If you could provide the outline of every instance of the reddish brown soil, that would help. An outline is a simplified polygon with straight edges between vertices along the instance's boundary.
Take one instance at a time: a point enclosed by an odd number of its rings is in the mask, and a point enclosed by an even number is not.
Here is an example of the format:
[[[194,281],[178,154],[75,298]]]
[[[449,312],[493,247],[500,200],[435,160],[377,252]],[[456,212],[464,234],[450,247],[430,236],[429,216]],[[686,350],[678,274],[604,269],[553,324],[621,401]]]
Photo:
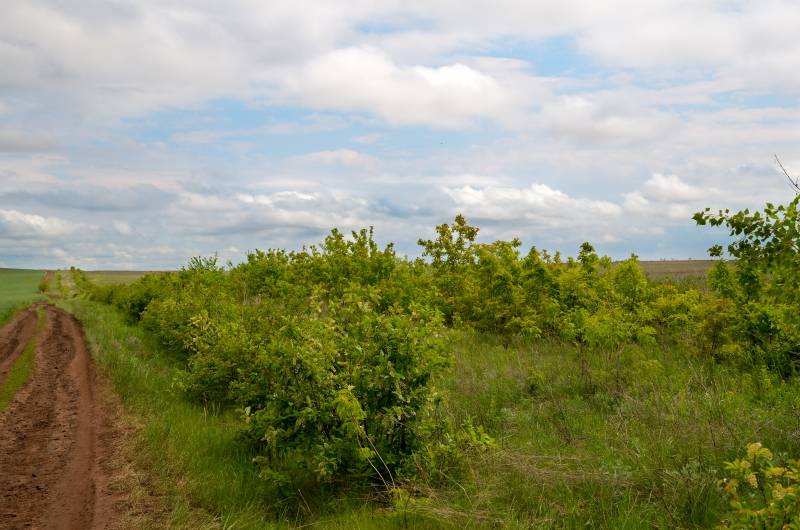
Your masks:
[[[10,369],[16,360],[22,353],[35,331],[37,318],[35,309],[31,308],[19,313],[13,320],[0,330],[0,385],[4,382]]]
[[[113,409],[103,397],[102,383],[95,372],[80,325],[72,316],[50,305],[43,305],[47,322],[38,337],[32,377],[0,416],[0,529],[47,529],[82,530],[115,528],[120,525],[126,502],[112,486],[114,467],[111,463],[119,446],[119,433],[113,426]],[[7,372],[7,368],[36,334],[36,311],[31,309],[19,315],[0,332],[0,374]]]

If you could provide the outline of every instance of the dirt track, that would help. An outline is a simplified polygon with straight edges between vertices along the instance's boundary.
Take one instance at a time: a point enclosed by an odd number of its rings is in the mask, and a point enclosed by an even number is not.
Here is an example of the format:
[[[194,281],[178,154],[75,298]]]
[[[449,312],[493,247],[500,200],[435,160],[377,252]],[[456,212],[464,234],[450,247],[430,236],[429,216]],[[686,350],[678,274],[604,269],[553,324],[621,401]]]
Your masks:
[[[120,437],[112,425],[113,412],[103,396],[103,385],[95,373],[80,324],[70,315],[50,305],[42,305],[47,319],[37,339],[33,374],[27,384],[19,391],[6,411],[0,413],[0,529],[30,529],[87,530],[119,527],[122,500],[112,489],[113,459]],[[36,333],[36,309],[29,309],[19,315],[0,331],[0,383],[4,380],[10,367]]]

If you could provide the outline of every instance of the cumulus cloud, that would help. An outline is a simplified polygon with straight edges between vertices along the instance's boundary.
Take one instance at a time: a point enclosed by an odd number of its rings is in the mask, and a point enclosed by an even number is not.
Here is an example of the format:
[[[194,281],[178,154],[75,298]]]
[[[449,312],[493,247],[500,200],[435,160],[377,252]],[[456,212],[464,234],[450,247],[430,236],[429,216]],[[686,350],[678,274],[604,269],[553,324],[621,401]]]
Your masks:
[[[541,184],[533,184],[526,188],[495,187],[477,188],[470,186],[458,188],[444,188],[445,193],[453,199],[456,208],[476,218],[499,220],[523,220],[536,221],[548,224],[571,223],[574,219],[604,218],[615,217],[621,214],[621,208],[616,204],[606,201],[574,198],[560,191]]]
[[[542,118],[545,124],[557,134],[578,143],[615,143],[622,144],[637,143],[664,137],[676,127],[678,121],[675,117],[643,107],[635,107],[629,104],[603,105],[582,96],[562,96],[552,103],[545,106],[542,112]]]
[[[413,253],[414,239],[461,210],[487,228],[481,233],[498,237],[535,235],[556,242],[589,239],[610,245],[623,255],[655,240],[674,238],[694,210],[707,206],[751,207],[786,196],[785,183],[769,162],[777,151],[791,170],[800,165],[794,153],[800,140],[798,90],[800,6],[793,0],[669,2],[550,0],[519,2],[435,0],[423,3],[357,0],[338,4],[317,0],[296,4],[240,0],[220,4],[174,0],[102,1],[7,0],[0,18],[0,231],[4,255],[32,265],[58,259],[99,266],[176,266],[188,255],[224,250],[226,257],[254,246],[295,246],[318,240],[330,227],[357,228],[371,224]],[[683,239],[661,252],[701,253],[708,246]]]
[[[56,217],[44,217],[39,215],[22,212],[15,210],[0,209],[0,238],[16,239],[31,238],[40,238],[44,237],[51,238],[68,235],[78,230],[79,225]]]
[[[502,122],[511,120],[526,104],[526,98],[490,75],[460,63],[434,67],[415,65],[406,66],[395,63],[390,56],[375,48],[352,47],[332,51],[315,59],[288,80],[285,90],[288,96],[312,107],[349,111],[364,110],[372,112],[394,124],[426,124],[447,128],[466,126],[474,119],[485,118]]]
[[[711,187],[702,187],[691,185],[675,175],[665,175],[657,173],[643,183],[639,190],[624,194],[623,206],[628,213],[653,217],[663,217],[675,220],[689,220],[694,212],[698,211],[709,205],[709,201],[715,201],[724,195],[721,191]]]

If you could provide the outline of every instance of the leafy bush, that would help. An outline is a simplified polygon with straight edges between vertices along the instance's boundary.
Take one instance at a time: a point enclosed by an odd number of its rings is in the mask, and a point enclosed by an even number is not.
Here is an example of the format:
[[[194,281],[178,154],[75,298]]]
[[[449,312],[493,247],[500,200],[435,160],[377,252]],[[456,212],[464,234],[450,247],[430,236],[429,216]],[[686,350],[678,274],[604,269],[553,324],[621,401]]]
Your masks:
[[[797,373],[800,362],[800,313],[796,310],[800,304],[800,221],[798,217],[799,195],[787,205],[767,204],[763,211],[751,212],[747,210],[731,213],[727,210],[712,214],[709,209],[695,214],[694,219],[700,225],[725,226],[736,239],[727,246],[727,253],[736,260],[735,268],[723,262],[718,263],[709,278],[709,283],[718,295],[731,303],[730,324],[725,327],[730,335],[730,340],[737,345],[742,357],[752,364],[764,364],[786,377]],[[720,257],[723,252],[722,246],[716,245],[710,249],[711,256]]]
[[[40,293],[44,293],[48,290],[49,286],[49,280],[48,275],[49,274],[45,273],[39,282],[38,286],[38,290]]]
[[[348,237],[334,229],[320,245],[289,252],[281,250],[253,251],[244,263],[224,268],[213,258],[195,258],[181,271],[143,277],[127,286],[96,287],[77,269],[72,274],[79,289],[93,298],[116,305],[132,322],[138,322],[183,365],[175,384],[190,400],[243,410],[242,438],[256,449],[261,476],[278,487],[296,488],[301,483],[388,483],[395,477],[423,473],[430,482],[449,475],[470,450],[492,444],[482,426],[465,420],[456,425],[439,416],[442,396],[436,392],[437,382],[447,375],[453,357],[442,345],[449,328],[466,328],[501,336],[502,345],[532,337],[547,336],[574,343],[586,394],[608,391],[616,400],[662,374],[664,367],[647,356],[658,340],[682,339],[692,314],[703,309],[698,293],[675,285],[652,285],[644,275],[635,256],[617,265],[598,255],[590,243],[581,244],[576,260],[533,248],[521,255],[519,240],[477,243],[478,230],[459,215],[453,223],[436,226],[436,239],[419,241],[427,261],[398,258],[391,244],[380,248],[371,229],[354,232]],[[549,384],[541,372],[531,371],[524,385],[529,396],[546,396]],[[727,321],[719,322],[719,341],[708,347],[715,350],[730,342]]]
[[[739,528],[744,529],[755,528],[767,530],[776,529],[800,529],[800,463],[796,460],[789,460],[783,465],[778,465],[773,453],[759,443],[752,443],[747,446],[746,456],[728,463],[725,468],[730,476],[721,482],[730,502],[731,512],[721,526],[725,528]]]

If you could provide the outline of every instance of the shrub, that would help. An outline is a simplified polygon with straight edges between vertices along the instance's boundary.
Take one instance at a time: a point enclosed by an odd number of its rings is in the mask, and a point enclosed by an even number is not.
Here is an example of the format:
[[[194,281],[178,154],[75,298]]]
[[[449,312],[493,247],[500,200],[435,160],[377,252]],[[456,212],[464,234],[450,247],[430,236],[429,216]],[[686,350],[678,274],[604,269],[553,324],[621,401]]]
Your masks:
[[[740,346],[745,356],[753,363],[764,364],[785,377],[795,374],[800,364],[800,315],[797,310],[800,300],[800,219],[798,215],[799,196],[786,205],[767,204],[763,211],[751,212],[747,210],[731,213],[727,210],[712,214],[709,209],[695,214],[694,219],[699,225],[726,226],[735,240],[727,246],[727,251],[736,261],[734,270],[721,261],[710,274],[709,283],[720,297],[731,302],[733,309],[729,328],[732,341]],[[722,257],[723,247],[716,245],[708,251],[715,257]]]
[[[800,529],[800,463],[796,460],[789,460],[783,465],[778,465],[772,452],[758,443],[751,443],[746,449],[746,456],[728,463],[725,468],[729,475],[722,483],[724,491],[730,502],[731,511],[721,526],[725,528],[757,528],[766,530],[777,529]]]

